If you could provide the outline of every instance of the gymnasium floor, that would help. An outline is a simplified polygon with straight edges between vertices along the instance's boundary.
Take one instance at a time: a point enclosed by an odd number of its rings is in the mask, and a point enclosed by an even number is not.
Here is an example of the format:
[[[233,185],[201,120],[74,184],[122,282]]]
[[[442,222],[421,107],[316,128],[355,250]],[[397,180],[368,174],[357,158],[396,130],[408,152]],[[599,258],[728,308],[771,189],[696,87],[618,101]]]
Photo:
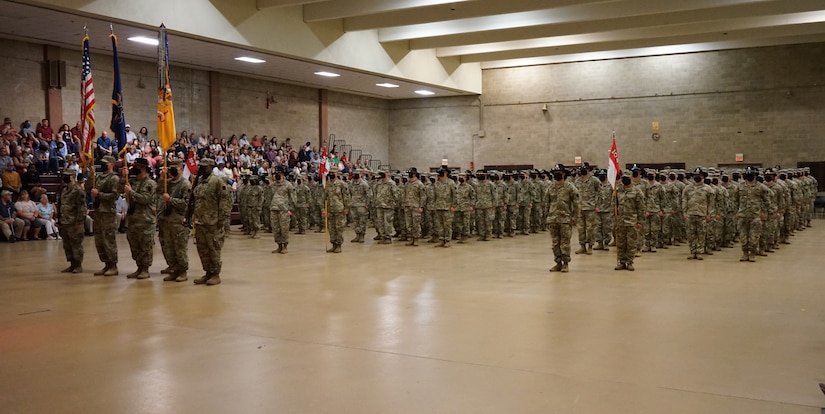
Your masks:
[[[615,251],[574,256],[569,274],[547,272],[552,263],[548,233],[441,248],[374,244],[372,230],[365,245],[348,243],[354,234],[348,228],[343,254],[324,254],[324,234],[292,235],[288,255],[274,255],[270,233],[259,240],[244,239],[235,227],[224,248],[223,284],[214,287],[194,286],[190,280],[201,275],[199,259],[190,241],[191,279],[186,283],[162,282],[159,272],[165,265],[158,245],[150,280],[135,281],[124,277],[135,269],[124,234],[118,236],[120,277],[93,277],[90,273],[101,268],[90,236],[85,239],[84,275],[58,274],[65,264],[60,241],[0,243],[0,413],[741,413],[819,413],[825,402],[817,383],[825,381],[825,220],[815,220],[814,226],[792,238],[792,244],[755,263],[738,263],[739,249],[727,249],[701,262],[686,260],[687,247],[672,248],[638,258],[635,272],[614,271]]]

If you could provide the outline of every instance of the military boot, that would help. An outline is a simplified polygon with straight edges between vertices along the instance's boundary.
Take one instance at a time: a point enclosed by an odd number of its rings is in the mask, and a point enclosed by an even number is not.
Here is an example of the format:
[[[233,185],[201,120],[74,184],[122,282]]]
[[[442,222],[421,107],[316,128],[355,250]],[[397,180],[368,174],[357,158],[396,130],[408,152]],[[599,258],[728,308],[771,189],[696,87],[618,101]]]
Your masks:
[[[761,248],[757,250],[756,253],[757,256],[767,256],[767,254],[765,254]]]
[[[287,254],[288,252],[288,251],[287,247],[288,243],[283,243],[281,250],[279,253],[282,254]]]
[[[417,244],[415,243],[416,239],[414,238],[410,238],[410,241],[404,245],[409,246],[414,246]]]
[[[374,241],[378,241],[383,240],[384,237],[379,234],[377,234],[373,239]]]
[[[363,233],[358,235],[358,243],[365,243],[364,235]]]
[[[563,262],[562,265],[561,270],[559,270],[563,273],[567,273],[569,271],[568,264],[567,262]]]
[[[350,241],[352,243],[359,243],[362,236],[360,234],[356,234],[355,238]]]
[[[586,253],[587,250],[584,244],[582,244],[580,248],[573,253],[576,254],[581,254]]]
[[[177,277],[177,272],[173,270],[175,269],[168,268],[166,269],[171,269],[167,273],[167,277],[166,275],[163,279],[163,281],[175,281]]]
[[[335,244],[333,249],[332,252],[335,253],[340,253],[342,252],[341,248],[341,244]]]
[[[592,246],[593,245],[589,243],[587,244],[586,253],[588,255],[592,255],[593,250]]]
[[[109,269],[110,268],[110,264],[108,263],[106,263],[103,269],[99,271],[93,273],[93,275],[98,276],[104,275]]]
[[[549,269],[550,272],[556,272],[561,271],[562,267],[562,263],[561,262],[557,262],[556,265]]]
[[[333,243],[331,248],[327,249],[326,252],[329,253],[333,253],[335,249],[336,245],[337,244]]]
[[[696,260],[702,260],[704,259],[702,255],[703,254],[696,254],[695,257]]]
[[[134,272],[129,274],[128,273],[126,277],[129,278],[136,278],[139,273],[140,275],[142,267],[141,269],[140,265],[137,270]]]
[[[170,266],[168,266],[168,267],[160,271],[160,274],[171,274],[175,273],[173,271],[174,269]]]
[[[206,281],[206,285],[212,286],[213,285],[217,285],[221,283],[220,275],[213,275]]]
[[[443,240],[438,240],[438,244],[435,246],[433,247],[444,247],[445,241]]]
[[[755,259],[756,255],[752,252],[749,252],[748,256],[748,260],[749,262],[753,262],[757,261]]]
[[[741,262],[747,262],[749,259],[747,252],[743,252],[742,258],[741,256],[739,260]]]
[[[627,263],[626,266],[626,270],[631,271],[635,271],[635,268],[634,268],[632,263]]]
[[[614,269],[615,270],[624,270],[626,267],[627,266],[623,263],[618,263]],[[692,259],[692,257],[688,257],[688,259]]]
[[[443,243],[441,247],[448,248],[450,247],[450,242],[449,240],[445,240],[444,242],[443,240]]]
[[[180,271],[182,272],[178,272],[175,279],[175,282],[183,282],[189,280],[185,271]]]
[[[60,273],[72,273],[75,267],[75,263],[73,262],[70,263],[72,264],[68,267],[60,271]]]
[[[251,232],[250,238],[255,239],[259,239],[258,231],[256,230]]]
[[[390,238],[385,238],[385,239],[379,242],[379,244],[392,244],[392,239]]]
[[[75,274],[84,272],[83,271],[82,266],[80,262],[74,262],[73,265],[74,266],[72,270],[71,269],[71,273]]]
[[[600,251],[604,250],[604,246],[603,243],[599,242],[601,243],[597,243],[596,246],[595,246],[591,249],[595,251]]]
[[[119,273],[118,269],[116,265],[117,264],[110,263],[108,269],[103,275],[106,276],[117,276]]]
[[[140,267],[139,268],[139,272],[136,276],[136,279],[148,279],[150,276],[150,274],[147,266],[142,266]]]
[[[213,276],[208,272],[203,276],[194,280],[194,284],[204,284]]]
[[[281,253],[281,252],[283,249],[283,245],[282,243],[278,243],[278,247],[277,249],[272,251],[271,253],[275,254],[276,253]]]
[[[429,243],[438,243],[439,241],[438,237],[435,235],[434,235],[426,242]]]

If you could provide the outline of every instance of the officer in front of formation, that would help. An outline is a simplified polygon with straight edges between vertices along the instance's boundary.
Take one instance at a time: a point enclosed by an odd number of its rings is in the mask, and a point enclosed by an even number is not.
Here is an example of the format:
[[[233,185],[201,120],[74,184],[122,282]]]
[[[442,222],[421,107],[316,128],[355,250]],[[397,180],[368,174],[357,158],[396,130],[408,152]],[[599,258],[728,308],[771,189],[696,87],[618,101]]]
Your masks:
[[[324,193],[325,208],[322,213],[323,217],[327,217],[332,247],[326,251],[329,253],[341,253],[341,247],[343,243],[343,232],[346,225],[346,216],[349,210],[351,200],[349,190],[346,184],[337,178],[338,169],[334,164],[329,173]]]
[[[617,211],[614,226],[614,234],[616,242],[618,262],[614,270],[625,270],[634,271],[634,261],[639,232],[642,227],[642,221],[644,217],[644,198],[643,193],[635,189],[630,176],[622,176],[620,184],[616,186],[614,202]]]
[[[289,237],[290,219],[297,203],[297,198],[295,189],[291,183],[285,179],[285,174],[281,171],[277,169],[272,176],[274,180],[272,187],[272,200],[268,207],[274,240],[279,247],[271,253],[288,254],[288,249]]]
[[[158,186],[161,193],[160,207],[158,213],[159,239],[163,255],[168,267],[160,272],[166,275],[163,280],[168,281],[182,282],[188,280],[187,273],[189,267],[187,250],[190,231],[185,222],[185,217],[191,194],[192,187],[190,181],[182,177],[183,163],[179,160],[170,160],[164,172],[165,176],[165,190],[162,185]]]
[[[230,192],[227,182],[223,178],[213,175],[212,171],[215,166],[215,160],[208,158],[202,158],[198,163],[198,177],[192,191],[194,199],[192,217],[195,238],[195,242],[205,275],[193,281],[197,284],[216,285],[221,283],[220,275],[222,268],[221,252],[226,234],[224,224],[225,219],[231,211],[232,203]]]
[[[67,167],[63,172],[63,182],[65,186],[60,197],[60,225],[59,229],[66,259],[71,265],[65,269],[61,270],[62,273],[82,273],[82,263],[84,255],[83,245],[84,235],[84,227],[87,211],[84,190],[76,183],[77,175],[76,170]]]
[[[565,273],[569,271],[568,267],[570,260],[572,228],[581,217],[581,205],[579,192],[575,185],[565,179],[564,169],[559,163],[552,171],[553,181],[547,188],[544,201],[547,211],[545,215],[552,241],[552,248],[556,265],[549,270],[553,272],[559,271]]]

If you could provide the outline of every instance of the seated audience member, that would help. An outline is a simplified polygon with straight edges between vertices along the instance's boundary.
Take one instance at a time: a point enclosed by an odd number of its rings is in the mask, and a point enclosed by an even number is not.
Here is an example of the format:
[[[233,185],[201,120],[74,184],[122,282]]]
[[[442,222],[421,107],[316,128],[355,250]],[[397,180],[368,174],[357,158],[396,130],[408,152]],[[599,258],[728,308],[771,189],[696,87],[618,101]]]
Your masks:
[[[37,207],[35,203],[29,199],[29,193],[25,190],[21,190],[18,200],[14,205],[17,212],[17,217],[24,221],[23,232],[21,236],[21,240],[26,241],[28,240],[28,234],[30,229],[34,230],[33,234],[35,239],[39,239],[39,232],[42,226],[42,224],[37,221],[38,213]]]
[[[28,170],[23,174],[22,179],[23,190],[24,189],[30,192],[33,187],[40,186],[41,178],[36,168],[33,164],[28,164]]]
[[[122,193],[116,202],[116,212],[118,219],[118,233],[125,233],[127,228],[127,223],[128,203],[126,199]]]
[[[40,174],[44,174],[48,173],[50,165],[51,156],[48,144],[40,144],[35,154],[35,164],[37,169]]]
[[[0,230],[7,241],[14,243],[16,239],[21,237],[23,233],[25,223],[22,219],[18,218],[14,203],[12,201],[12,192],[8,190],[2,190],[0,193]]]
[[[140,158],[141,154],[138,153],[134,145],[131,145],[128,147],[128,151],[125,158],[126,158],[126,162],[129,167],[131,167],[136,159]]]
[[[54,218],[54,205],[50,203],[47,194],[40,195],[40,202],[37,206],[38,212],[38,216],[37,221],[41,223],[41,225],[45,227],[47,236],[47,240],[54,240],[56,239],[61,240],[62,238],[59,233],[59,230]]]
[[[6,189],[10,191],[14,194],[18,194],[22,188],[22,184],[21,177],[16,168],[12,157],[8,155],[8,150],[5,146],[0,146],[0,169],[2,169],[2,175],[3,189]]]

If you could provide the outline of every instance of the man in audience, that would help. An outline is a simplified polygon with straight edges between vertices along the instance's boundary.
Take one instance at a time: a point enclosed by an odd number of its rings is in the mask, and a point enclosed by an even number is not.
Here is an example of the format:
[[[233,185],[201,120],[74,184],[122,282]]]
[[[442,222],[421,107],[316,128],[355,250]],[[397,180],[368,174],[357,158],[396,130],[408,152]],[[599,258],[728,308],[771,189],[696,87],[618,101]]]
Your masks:
[[[14,243],[16,239],[22,237],[25,224],[23,220],[17,217],[17,212],[14,205],[12,202],[12,192],[8,190],[3,190],[0,193],[1,197],[0,206],[0,230],[8,242]]]

